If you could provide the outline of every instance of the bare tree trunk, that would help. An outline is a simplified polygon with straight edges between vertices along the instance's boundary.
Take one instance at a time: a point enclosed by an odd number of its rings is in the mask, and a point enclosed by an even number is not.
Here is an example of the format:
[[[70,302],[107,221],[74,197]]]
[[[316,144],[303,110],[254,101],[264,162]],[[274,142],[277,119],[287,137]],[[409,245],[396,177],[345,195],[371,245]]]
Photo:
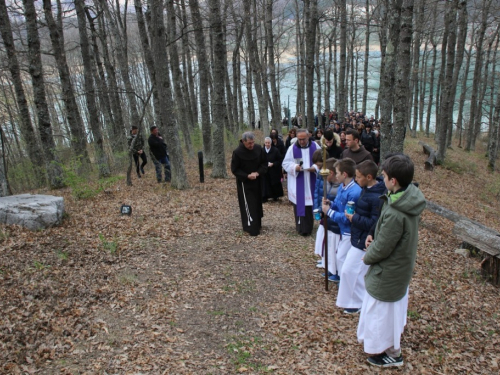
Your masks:
[[[249,124],[251,125],[252,129],[255,129],[256,125],[255,110],[254,106],[253,89],[253,84],[252,71],[250,65],[250,51],[249,53],[250,46],[250,42],[247,37],[247,52],[245,61],[246,77],[246,86],[247,96]]]
[[[450,113],[449,130],[447,134],[447,147],[451,147],[452,141],[452,135],[454,110],[453,112],[456,97],[456,93],[458,85],[459,76],[463,62],[467,33],[468,23],[467,0],[459,0],[457,5],[458,17],[458,36],[454,69],[450,93],[451,103]]]
[[[85,164],[89,163],[89,159],[86,147],[86,138],[84,125],[75,98],[73,87],[71,83],[71,77],[66,57],[64,46],[64,37],[62,21],[62,8],[60,0],[57,1],[57,6],[58,12],[57,16],[58,22],[55,21],[52,12],[52,5],[50,0],[44,0],[43,3],[45,17],[50,33],[50,37],[61,84],[61,89],[62,99],[65,105],[66,114],[66,118],[70,127],[71,132],[71,136],[70,140],[72,149],[74,150],[77,157]]]
[[[256,26],[251,24],[251,5],[250,1],[244,1],[244,11],[247,18],[245,29],[245,35],[248,43],[249,61],[249,65],[252,72],[252,77],[255,83],[255,89],[257,96],[259,111],[259,117],[261,122],[262,130],[265,134],[269,133],[269,124],[267,106],[263,93],[262,68],[258,54],[257,42],[251,28]],[[214,76],[214,84],[217,82]],[[213,6],[217,5],[210,2]],[[220,14],[218,17],[220,23]],[[215,8],[211,10],[215,11]]]
[[[187,189],[189,185],[185,169],[179,134],[179,130],[173,109],[173,105],[171,85],[168,67],[168,57],[166,47],[166,37],[163,13],[163,0],[149,0],[149,8],[151,11],[151,30],[154,32],[150,36],[155,65],[156,76],[156,83],[159,94],[160,102],[160,113],[162,117],[162,123],[165,124],[166,132],[169,142],[169,149],[172,175],[171,186],[177,189]]]
[[[96,101],[92,70],[92,56],[90,52],[89,42],[86,27],[85,5],[84,0],[76,0],[74,1],[77,14],[81,51],[84,69],[83,76],[84,74],[85,97],[89,115],[89,123],[96,145],[97,163],[100,177],[110,176],[110,171],[106,154],[104,148],[103,139],[100,120],[96,105]]]
[[[44,159],[39,155],[43,155],[42,151],[37,142],[36,136],[33,127],[30,114],[30,110],[26,99],[20,67],[18,61],[13,38],[10,20],[8,14],[5,0],[0,0],[0,28],[4,45],[7,53],[9,70],[11,74],[15,89],[16,97],[20,115],[19,120],[22,139],[26,142],[28,156],[34,165],[34,172],[37,181],[43,185],[45,182],[45,176],[43,172],[44,164]]]
[[[388,23],[389,33],[386,50],[383,74],[381,81],[379,94],[380,108],[380,119],[382,123],[380,135],[382,162],[384,153],[393,150],[392,145],[392,115],[394,103],[394,88],[396,85],[395,79],[396,65],[398,53],[399,37],[401,26],[401,8],[403,0],[394,0],[389,10]],[[404,108],[398,108],[398,111],[402,111]],[[401,117],[402,121],[404,121],[404,117]],[[396,148],[401,148],[398,144]],[[406,105],[406,101],[405,103],[401,105]]]
[[[275,63],[274,37],[273,34],[273,5],[276,0],[266,0],[266,12],[265,16],[268,62],[268,71],[272,97],[272,111],[273,127],[277,129],[281,128],[280,94],[277,88],[276,78]]]
[[[314,128],[314,78],[315,58],[316,32],[318,20],[317,19],[317,0],[304,0],[305,12],[305,29],[306,51],[306,81],[307,109],[308,129],[313,130]]]
[[[186,92],[187,92],[189,110],[188,113],[191,117],[191,123],[187,125],[193,128],[198,121],[198,112],[197,99],[195,93],[194,75],[192,66],[191,49],[189,39],[189,33],[186,31],[189,25],[188,22],[185,0],[180,0],[180,7],[182,23],[182,44],[183,65],[184,67],[183,72],[185,81],[187,86]]]
[[[331,105],[330,101],[331,95],[331,75],[333,58],[332,43],[331,36],[325,36],[325,44],[328,43],[328,61],[326,55],[326,47],[324,53],[324,67],[325,83],[324,81],[325,86],[324,101],[325,111],[329,113],[331,109]]]
[[[490,58],[492,52],[493,44],[500,30],[500,23],[495,31],[489,37],[487,42],[488,46],[486,53],[485,63],[484,68],[484,73],[482,78],[482,82],[480,90],[478,102],[479,104],[477,108],[475,123],[475,127],[476,131],[475,135],[476,137],[480,134],[482,122],[483,114],[483,105],[486,93],[487,87],[489,86],[490,76],[489,65],[491,61]],[[490,105],[493,106],[492,102]]]
[[[124,151],[128,148],[126,146],[125,129],[122,124],[119,124],[114,120],[110,101],[109,92],[106,81],[106,76],[101,59],[98,42],[98,33],[94,25],[94,19],[87,7],[85,10],[91,33],[92,46],[92,50],[96,65],[91,66],[94,74],[94,81],[98,89],[97,95],[99,98],[98,102],[101,107],[101,112],[104,118],[104,124],[111,127],[109,138],[113,140],[112,149],[120,151]]]
[[[483,43],[488,23],[489,10],[492,0],[485,0],[483,4],[481,25],[478,31],[478,38],[476,44],[476,54],[475,63],[473,84],[472,88],[471,103],[469,123],[466,146],[464,150],[468,151],[475,150],[475,145],[478,132],[479,129],[476,129],[475,124],[476,117],[478,114],[478,107],[483,104],[478,102],[479,85],[481,80],[483,59],[482,57],[483,49]]]
[[[209,92],[210,70],[208,63],[208,58],[205,45],[205,37],[203,33],[203,23],[200,12],[198,0],[189,0],[189,5],[193,21],[194,29],[194,33],[196,44],[196,52],[199,75],[200,95],[201,121],[202,131],[203,137],[204,157],[207,164],[211,165],[213,160],[212,151],[212,140],[210,114],[209,97]]]
[[[447,132],[452,130],[452,116],[454,100],[452,87],[455,64],[455,52],[457,27],[456,14],[457,12],[456,5],[452,3],[447,3],[446,8],[446,14],[445,21],[447,24],[445,28],[448,32],[447,41],[446,71],[444,76],[440,114],[441,112],[439,132],[437,139],[437,147],[436,162],[439,164],[443,164],[446,156],[447,142]]]
[[[215,178],[227,178],[227,173],[225,159],[224,130],[223,124],[226,113],[224,99],[225,101],[224,84],[224,60],[226,60],[224,42],[223,37],[220,0],[209,0],[208,3],[210,10],[210,25],[214,46],[213,74],[214,90],[212,99],[213,113],[213,150],[214,162],[211,176]],[[257,72],[257,75],[261,73]]]
[[[427,78],[426,80],[427,75],[429,58],[430,52],[428,52],[428,40],[426,40],[424,48],[424,54],[423,59],[420,70],[420,77],[421,75],[419,94],[420,92],[419,107],[419,131],[424,133],[424,127],[423,123],[424,115],[424,109],[425,99],[427,87]],[[415,136],[416,134],[416,127],[415,129]]]
[[[370,44],[370,25],[371,21],[370,14],[370,0],[366,0],[365,7],[366,16],[365,45],[364,57],[363,76],[363,83],[362,106],[362,111],[366,116],[367,106],[368,84],[368,75]]]
[[[191,116],[187,115],[189,108],[186,107],[187,102],[185,99],[182,83],[182,73],[179,66],[179,56],[177,46],[177,36],[176,15],[173,0],[167,0],[166,4],[169,20],[167,24],[169,26],[168,37],[168,42],[170,59],[169,60],[172,73],[172,80],[175,96],[175,102],[174,109],[176,113],[176,118],[179,119],[179,123],[183,133],[184,144],[190,157],[194,156],[191,139],[190,130],[189,126],[187,124]]]
[[[62,169],[56,153],[45,89],[45,85],[41,55],[40,39],[39,37],[34,0],[23,0],[24,8],[24,15],[26,20],[29,61],[29,70],[32,80],[34,100],[38,121],[38,125],[46,171],[48,176],[48,181],[51,188],[59,188],[64,187]]]
[[[437,59],[437,44],[431,36],[431,42],[432,46],[433,56],[432,64],[430,69],[431,75],[429,86],[429,91],[430,89],[429,95],[426,119],[426,126],[425,131],[426,137],[430,137],[430,123],[432,108],[434,92],[434,83],[436,67]]]
[[[496,102],[495,107],[495,114],[492,123],[492,128],[491,135],[489,139],[488,150],[488,167],[491,172],[495,171],[497,156],[498,158],[498,142],[499,138],[500,116],[500,90],[498,90]]]
[[[146,21],[143,12],[143,5],[141,0],[134,0],[135,11],[141,44],[145,62],[147,67],[152,87],[153,102],[153,106],[155,121],[160,129],[163,129],[163,125],[160,121],[161,117],[159,109],[160,107],[160,102],[158,90],[156,83],[156,73],[154,63],[154,58],[152,53],[146,25]],[[143,125],[141,129],[145,130]],[[149,12],[147,16],[150,16]]]
[[[459,100],[459,105],[457,121],[457,136],[459,140],[458,147],[462,147],[463,133],[464,130],[463,125],[464,122],[463,111],[464,108],[468,84],[468,77],[470,69],[470,65],[472,54],[473,41],[471,40],[467,53],[467,57],[464,71],[462,79],[461,92]]]
[[[419,88],[420,90],[418,72],[419,74],[420,55],[421,37],[422,29],[424,25],[425,7],[425,0],[419,0],[419,7],[417,12],[416,29],[414,34],[413,51],[413,64],[411,77],[411,81],[413,88],[413,122],[411,125],[412,132],[411,133],[413,137],[416,137],[416,131],[418,119],[419,111],[418,113],[419,97]],[[408,125],[410,128],[410,123]]]
[[[7,177],[6,156],[7,152],[6,151],[6,144],[5,140],[4,131],[0,125],[0,145],[1,149],[0,158],[0,197],[3,197],[11,195],[11,192]],[[0,21],[2,17],[0,14]]]
[[[127,50],[127,39],[126,28],[124,31],[120,32],[118,25],[118,20],[111,13],[106,0],[94,0],[98,1],[103,10],[103,11],[107,18],[116,43],[116,56],[120,69],[121,77],[124,84],[130,112],[132,124],[139,124],[140,120],[135,93],[132,85],[130,79]],[[119,14],[119,9],[117,9],[117,13]]]
[[[390,152],[403,152],[404,146],[404,141],[406,129],[406,122],[408,118],[408,99],[411,94],[410,90],[408,77],[410,76],[411,68],[411,53],[413,17],[413,12],[414,0],[403,0],[401,12],[400,40],[399,38],[395,78],[396,82],[394,96],[394,121]]]
[[[338,108],[339,119],[343,119],[347,110],[347,104],[345,98],[346,89],[345,85],[346,81],[346,67],[347,63],[346,59],[347,41],[347,7],[346,0],[341,0],[339,5],[340,9],[339,11],[340,15],[340,63],[338,77],[338,90],[335,94],[339,95]]]

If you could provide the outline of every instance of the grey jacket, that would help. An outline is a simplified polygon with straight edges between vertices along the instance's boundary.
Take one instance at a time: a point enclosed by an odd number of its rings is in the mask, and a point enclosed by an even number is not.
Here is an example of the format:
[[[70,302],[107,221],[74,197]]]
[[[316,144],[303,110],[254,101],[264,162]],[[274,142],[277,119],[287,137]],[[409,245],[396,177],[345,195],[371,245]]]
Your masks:
[[[376,226],[374,238],[364,257],[364,263],[371,266],[365,276],[366,291],[375,299],[387,302],[394,302],[403,298],[407,291],[414,269],[416,257],[418,238],[418,227],[420,215],[425,208],[426,202],[422,192],[411,183],[405,191],[380,197],[385,200],[382,211]]]

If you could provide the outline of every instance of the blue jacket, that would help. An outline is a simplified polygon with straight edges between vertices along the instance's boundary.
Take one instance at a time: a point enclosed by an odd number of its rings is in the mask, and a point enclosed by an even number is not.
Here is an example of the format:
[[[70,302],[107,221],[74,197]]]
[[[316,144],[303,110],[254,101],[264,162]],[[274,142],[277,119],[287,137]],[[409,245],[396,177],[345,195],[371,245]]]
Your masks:
[[[351,245],[362,250],[365,248],[365,244],[366,238],[369,234],[370,230],[377,221],[380,214],[380,197],[386,193],[386,189],[384,181],[378,181],[375,185],[370,188],[363,188],[355,208],[355,213],[352,218],[351,227]]]
[[[361,189],[357,183],[353,180],[345,188],[343,183],[339,187],[336,198],[330,205],[330,209],[327,214],[331,218],[339,225],[342,234],[351,234],[351,224],[345,215],[345,209],[347,202],[352,201],[356,204],[358,200],[361,193]]]
[[[322,199],[324,195],[323,184],[323,179],[318,172],[317,177],[317,181],[315,187],[314,196],[313,209],[319,209],[321,212],[322,206]],[[340,234],[340,229],[338,224],[334,222],[331,218],[328,218],[327,224],[328,230],[336,234]],[[340,185],[336,184],[327,192],[327,200],[333,201],[336,197],[339,186]],[[323,218],[320,224],[323,224]],[[327,186],[329,184],[327,181]]]

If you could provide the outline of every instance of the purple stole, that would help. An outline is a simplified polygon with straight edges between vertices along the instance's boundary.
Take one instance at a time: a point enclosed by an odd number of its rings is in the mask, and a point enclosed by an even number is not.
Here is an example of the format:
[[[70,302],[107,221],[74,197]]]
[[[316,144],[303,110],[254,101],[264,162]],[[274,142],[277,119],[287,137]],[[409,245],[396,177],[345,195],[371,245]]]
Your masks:
[[[296,198],[297,215],[298,217],[305,216],[305,172],[299,172],[296,178]],[[299,148],[295,143],[293,146],[293,153],[294,159],[302,159],[302,152],[303,148]],[[310,183],[311,195],[314,197],[315,186],[316,182],[316,174],[310,173]],[[309,157],[312,164],[313,155],[316,150],[317,149],[312,147],[312,142],[310,141],[308,149],[309,149]]]

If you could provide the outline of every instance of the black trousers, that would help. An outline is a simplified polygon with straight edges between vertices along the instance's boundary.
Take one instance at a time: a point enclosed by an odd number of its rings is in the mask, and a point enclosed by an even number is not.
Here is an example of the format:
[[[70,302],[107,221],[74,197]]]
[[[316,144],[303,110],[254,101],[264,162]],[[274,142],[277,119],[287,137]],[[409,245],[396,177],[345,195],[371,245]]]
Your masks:
[[[144,167],[147,163],[147,158],[145,153],[144,152],[141,154],[136,154],[138,153],[133,154],[133,156],[136,166],[136,170],[137,174],[140,174],[140,168],[144,168]],[[143,159],[142,160],[142,162],[140,166],[139,165],[139,158]]]

